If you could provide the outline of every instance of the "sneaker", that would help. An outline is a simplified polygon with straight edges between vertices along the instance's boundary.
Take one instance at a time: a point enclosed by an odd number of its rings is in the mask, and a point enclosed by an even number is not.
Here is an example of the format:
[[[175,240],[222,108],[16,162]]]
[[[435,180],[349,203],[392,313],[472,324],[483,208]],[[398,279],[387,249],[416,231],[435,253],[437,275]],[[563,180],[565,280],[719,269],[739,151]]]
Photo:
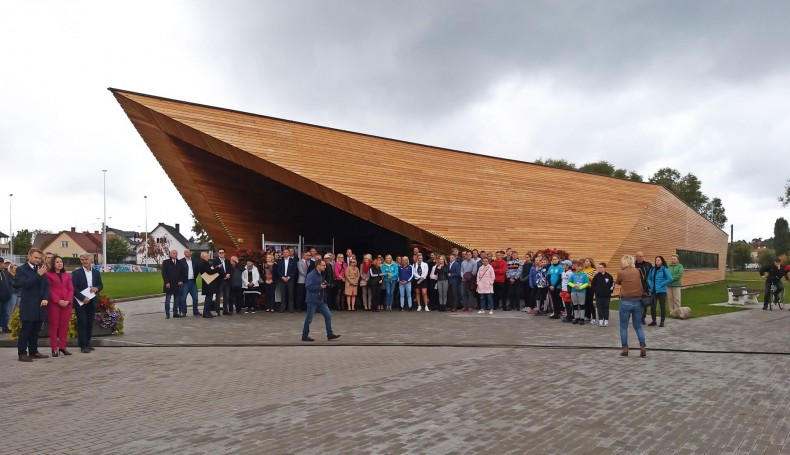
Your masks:
[[[427,312],[431,311],[430,310],[426,305],[425,310]]]
[[[417,309],[418,312],[421,311],[421,305],[420,307],[418,304]]]
[[[485,310],[479,310],[477,314],[484,314],[485,312]]]
[[[255,314],[255,310],[253,308],[250,312],[251,314]]]
[[[604,327],[608,327],[608,320],[605,320],[604,323],[603,327],[604,325]]]
[[[597,323],[596,319],[590,319],[590,324],[595,325]]]
[[[248,309],[247,309],[245,310],[245,314],[247,314],[251,311]]]
[[[604,327],[604,320],[600,320],[599,323],[599,327]]]
[[[493,310],[489,310],[488,314],[491,315],[495,314],[494,313],[494,312]]]

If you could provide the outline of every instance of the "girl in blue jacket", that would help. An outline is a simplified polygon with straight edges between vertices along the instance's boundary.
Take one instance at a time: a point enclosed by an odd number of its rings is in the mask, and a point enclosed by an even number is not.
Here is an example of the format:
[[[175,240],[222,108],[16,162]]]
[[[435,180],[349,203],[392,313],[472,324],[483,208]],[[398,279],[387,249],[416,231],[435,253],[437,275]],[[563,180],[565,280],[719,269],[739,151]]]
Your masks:
[[[649,326],[656,326],[656,302],[660,303],[660,314],[661,318],[659,327],[664,327],[665,322],[666,310],[667,286],[674,280],[669,271],[663,256],[656,256],[653,269],[652,267],[648,274],[648,283],[653,300],[650,306],[652,321]]]

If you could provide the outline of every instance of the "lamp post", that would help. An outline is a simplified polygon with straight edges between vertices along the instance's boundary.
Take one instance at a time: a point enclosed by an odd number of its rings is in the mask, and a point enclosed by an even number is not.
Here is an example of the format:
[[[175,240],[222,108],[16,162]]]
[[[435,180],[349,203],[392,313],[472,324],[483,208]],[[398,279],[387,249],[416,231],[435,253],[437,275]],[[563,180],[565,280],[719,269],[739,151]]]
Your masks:
[[[106,237],[107,233],[107,229],[106,204],[106,174],[107,170],[102,170],[103,174],[103,221],[102,244],[102,271],[105,272],[107,271],[107,239]]]
[[[147,217],[147,195],[144,195],[145,209],[145,245],[144,252],[143,265],[147,266],[148,258],[148,240]]]
[[[11,259],[13,262],[13,254],[14,256],[13,247],[13,241],[12,218],[12,201],[13,193],[12,193],[10,194],[9,195],[9,220],[10,250],[10,255],[12,259]]]

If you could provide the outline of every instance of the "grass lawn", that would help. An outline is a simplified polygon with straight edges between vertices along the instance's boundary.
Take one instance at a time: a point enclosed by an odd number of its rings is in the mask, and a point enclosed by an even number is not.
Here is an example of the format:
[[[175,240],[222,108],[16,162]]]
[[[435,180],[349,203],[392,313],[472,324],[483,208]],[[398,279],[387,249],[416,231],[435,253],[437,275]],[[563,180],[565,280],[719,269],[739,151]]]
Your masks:
[[[728,298],[727,291],[727,286],[733,284],[742,284],[751,289],[758,289],[762,290],[764,286],[764,281],[756,271],[748,272],[736,272],[733,274],[726,273],[724,281],[685,289],[682,292],[682,305],[692,308],[692,318],[701,317],[745,310],[745,308],[736,306],[711,306],[711,304],[726,302]],[[618,307],[618,302],[613,300],[611,310],[616,311]],[[762,300],[762,291],[759,297]],[[660,311],[657,307],[657,313]]]
[[[161,294],[163,289],[163,283],[161,273],[157,272],[149,273],[102,273],[102,280],[104,287],[104,293],[114,299],[121,298]]]

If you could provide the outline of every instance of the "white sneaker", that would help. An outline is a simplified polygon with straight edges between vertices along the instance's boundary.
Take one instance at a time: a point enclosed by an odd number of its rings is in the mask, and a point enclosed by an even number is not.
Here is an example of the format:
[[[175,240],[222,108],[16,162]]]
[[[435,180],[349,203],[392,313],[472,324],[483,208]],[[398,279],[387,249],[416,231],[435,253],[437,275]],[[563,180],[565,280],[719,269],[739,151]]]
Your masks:
[[[417,310],[415,311],[420,312],[422,308],[422,307],[418,305],[417,308]]]
[[[590,324],[595,325],[597,323],[596,319],[591,319],[590,322]]]
[[[604,323],[604,327],[607,327],[608,325],[608,320],[605,320]]]
[[[489,310],[488,314],[491,315],[495,314],[494,313],[494,312],[493,310]]]
[[[427,312],[431,311],[430,310],[427,306],[426,304],[425,311]]]
[[[599,323],[599,327],[604,327],[604,320],[600,320]]]
[[[480,310],[479,309],[478,314],[484,314],[485,312],[485,310]]]

